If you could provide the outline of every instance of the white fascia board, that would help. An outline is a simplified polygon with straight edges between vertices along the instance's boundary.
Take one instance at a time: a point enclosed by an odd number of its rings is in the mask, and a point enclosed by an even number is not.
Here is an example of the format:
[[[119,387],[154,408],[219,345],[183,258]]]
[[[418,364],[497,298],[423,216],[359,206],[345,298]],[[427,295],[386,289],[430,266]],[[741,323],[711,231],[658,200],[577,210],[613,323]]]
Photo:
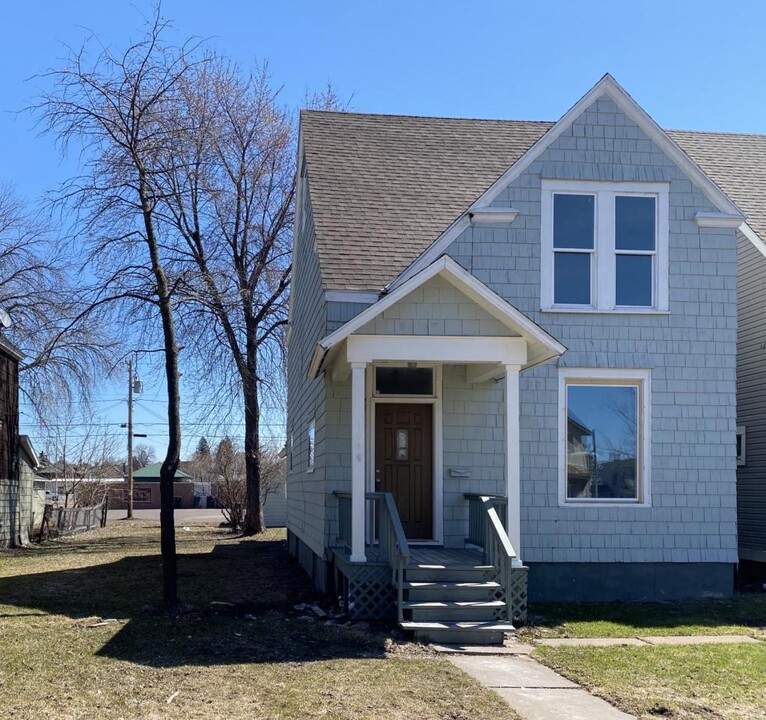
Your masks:
[[[430,336],[354,335],[348,338],[346,347],[347,361],[351,363],[367,363],[393,361],[411,362],[485,363],[490,359],[505,365],[525,366],[527,360],[527,341],[522,337]]]
[[[369,305],[377,302],[380,298],[380,293],[376,291],[337,290],[325,290],[324,297],[326,302],[344,302],[365,304]]]
[[[316,377],[320,371],[327,354],[330,350],[411,292],[437,275],[441,275],[450,283],[508,327],[521,335],[525,340],[536,342],[543,346],[549,359],[562,354],[566,351],[565,347],[539,326],[485,285],[448,256],[442,256],[422,271],[402,284],[320,341],[315,348],[308,374],[310,378]]]
[[[708,212],[699,212],[695,214],[694,219],[699,228],[707,228],[738,229],[742,223],[742,216],[724,213]]]
[[[473,207],[469,212],[470,221],[472,225],[505,225],[513,223],[520,212],[514,208],[496,207]]]
[[[755,247],[766,258],[766,244],[752,229],[747,223],[742,223],[738,229]]]
[[[689,178],[721,212],[743,217],[741,211],[686,153],[667,134],[619,84],[610,74],[607,74],[590,90],[512,166],[473,204],[480,206],[488,205],[514,180],[521,174],[596,100],[605,95],[612,99],[619,108],[640,127],[642,131],[669,156]]]

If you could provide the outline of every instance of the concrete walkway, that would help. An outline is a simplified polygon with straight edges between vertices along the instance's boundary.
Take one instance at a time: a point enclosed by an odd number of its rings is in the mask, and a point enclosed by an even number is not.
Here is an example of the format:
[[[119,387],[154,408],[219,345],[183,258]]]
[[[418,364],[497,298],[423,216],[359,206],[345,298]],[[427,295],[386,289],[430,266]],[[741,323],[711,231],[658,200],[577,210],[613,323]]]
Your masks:
[[[436,652],[447,654],[449,661],[500,695],[523,720],[635,720],[635,716],[624,713],[602,699],[592,695],[585,689],[532,659],[529,655],[537,645],[557,647],[566,646],[588,646],[592,647],[756,643],[761,641],[748,636],[722,635],[718,636],[651,636],[636,638],[562,638],[538,640],[533,645],[511,641],[502,647],[480,646],[434,645]]]
[[[534,641],[534,645],[554,647],[581,646],[599,647],[622,646],[673,645],[729,644],[747,644],[760,643],[758,639],[749,636],[739,635],[713,635],[705,636],[700,635],[696,636],[649,636],[626,638],[562,638],[542,639]]]
[[[621,712],[605,701],[592,695],[581,687],[525,655],[478,655],[457,654],[447,657],[453,664],[499,694],[523,720],[635,720],[634,716]]]

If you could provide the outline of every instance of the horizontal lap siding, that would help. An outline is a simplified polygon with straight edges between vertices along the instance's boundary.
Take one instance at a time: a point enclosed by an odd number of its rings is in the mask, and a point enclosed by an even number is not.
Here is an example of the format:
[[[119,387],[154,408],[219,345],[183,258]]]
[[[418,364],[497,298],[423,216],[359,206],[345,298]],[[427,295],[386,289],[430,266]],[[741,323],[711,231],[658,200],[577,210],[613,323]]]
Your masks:
[[[671,161],[609,100],[599,100],[564,133],[493,204],[519,209],[518,219],[507,228],[470,228],[448,249],[448,254],[569,348],[557,365],[570,367],[649,368],[652,372],[652,506],[648,508],[558,507],[558,370],[556,364],[542,365],[521,375],[522,556],[532,562],[736,562],[735,411],[736,273],[737,263],[735,230],[699,229],[693,220],[695,213],[716,210]],[[670,182],[670,315],[557,314],[540,312],[540,202],[542,177],[563,179]]]
[[[742,550],[766,552],[766,259],[745,237],[739,240],[739,266],[740,272],[738,284],[739,312],[737,378],[737,424],[746,426],[746,464],[737,468],[738,488],[739,545]]]
[[[288,471],[287,500],[287,527],[322,558],[324,554],[326,498],[324,484],[325,462],[325,395],[323,378],[308,380],[307,373],[315,345],[325,334],[325,304],[318,263],[315,251],[315,235],[309,195],[309,183],[304,183],[301,228],[297,229],[294,252],[296,257],[292,299],[291,334],[287,357],[288,395],[288,443],[293,437],[292,458],[292,469]],[[308,473],[308,427],[313,418],[316,422],[315,469]]]

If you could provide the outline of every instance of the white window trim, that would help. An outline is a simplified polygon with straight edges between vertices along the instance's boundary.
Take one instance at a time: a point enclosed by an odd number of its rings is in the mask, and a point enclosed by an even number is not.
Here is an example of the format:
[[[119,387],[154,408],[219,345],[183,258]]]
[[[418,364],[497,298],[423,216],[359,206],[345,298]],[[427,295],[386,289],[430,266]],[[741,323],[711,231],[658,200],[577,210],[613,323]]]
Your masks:
[[[611,312],[623,314],[644,314],[665,313],[669,312],[668,283],[669,203],[669,183],[626,183],[542,179],[541,200],[541,307],[544,312]],[[657,198],[657,230],[653,285],[653,307],[639,307],[617,306],[615,300],[615,264],[614,199],[616,195],[651,196]],[[594,254],[591,279],[591,306],[554,304],[553,195],[557,193],[595,195]]]
[[[739,437],[741,436],[741,450],[740,454],[736,456],[736,463],[737,467],[741,467],[746,465],[746,425],[738,425],[736,428],[736,436]]]
[[[310,473],[314,472],[316,461],[316,420],[312,419],[309,423],[307,433],[307,472]]]
[[[651,427],[651,371],[647,369],[563,368],[559,368],[559,411],[558,432],[559,454],[559,506],[568,508],[597,507],[631,507],[636,508],[651,507],[651,452],[652,448]],[[618,500],[613,498],[605,499],[567,499],[566,495],[567,443],[566,390],[569,379],[590,380],[597,384],[599,380],[614,380],[641,381],[641,410],[640,469],[639,499]]]

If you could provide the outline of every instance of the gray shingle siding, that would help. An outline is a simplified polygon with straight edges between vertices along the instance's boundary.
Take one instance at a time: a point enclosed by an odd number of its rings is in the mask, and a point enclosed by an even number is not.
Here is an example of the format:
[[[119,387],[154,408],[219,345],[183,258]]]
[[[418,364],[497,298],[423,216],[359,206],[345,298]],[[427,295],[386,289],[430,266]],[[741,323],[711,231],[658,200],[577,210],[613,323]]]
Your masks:
[[[739,266],[740,272],[738,284],[739,312],[737,374],[737,424],[746,426],[746,464],[737,468],[738,486],[739,548],[746,553],[755,551],[766,561],[766,258],[744,237],[739,238]]]
[[[496,206],[514,206],[521,214],[509,228],[469,228],[449,249],[448,254],[569,348],[558,364],[565,367],[650,368],[652,377],[651,507],[558,507],[558,370],[554,364],[531,369],[521,377],[522,555],[529,562],[736,562],[735,415],[736,270],[737,266],[735,230],[699,229],[693,221],[694,213],[715,209],[670,160],[610,100],[599,100],[494,201]],[[558,314],[540,312],[540,204],[542,176],[561,179],[670,182],[670,315]]]
[[[292,470],[288,470],[287,506],[288,514],[288,529],[296,535],[318,555],[323,558],[325,542],[325,458],[324,453],[325,431],[325,387],[323,377],[308,381],[307,374],[315,345],[324,336],[326,329],[326,311],[315,247],[315,235],[308,182],[304,180],[301,227],[297,232],[294,252],[296,257],[292,302],[291,335],[287,358],[288,398],[288,443],[293,438],[292,459]],[[313,418],[316,422],[315,466],[313,472],[308,472],[308,427]]]
[[[514,335],[509,329],[468,298],[447,281],[439,277],[435,277],[414,290],[360,329],[359,334],[401,335],[472,336],[505,336]]]

